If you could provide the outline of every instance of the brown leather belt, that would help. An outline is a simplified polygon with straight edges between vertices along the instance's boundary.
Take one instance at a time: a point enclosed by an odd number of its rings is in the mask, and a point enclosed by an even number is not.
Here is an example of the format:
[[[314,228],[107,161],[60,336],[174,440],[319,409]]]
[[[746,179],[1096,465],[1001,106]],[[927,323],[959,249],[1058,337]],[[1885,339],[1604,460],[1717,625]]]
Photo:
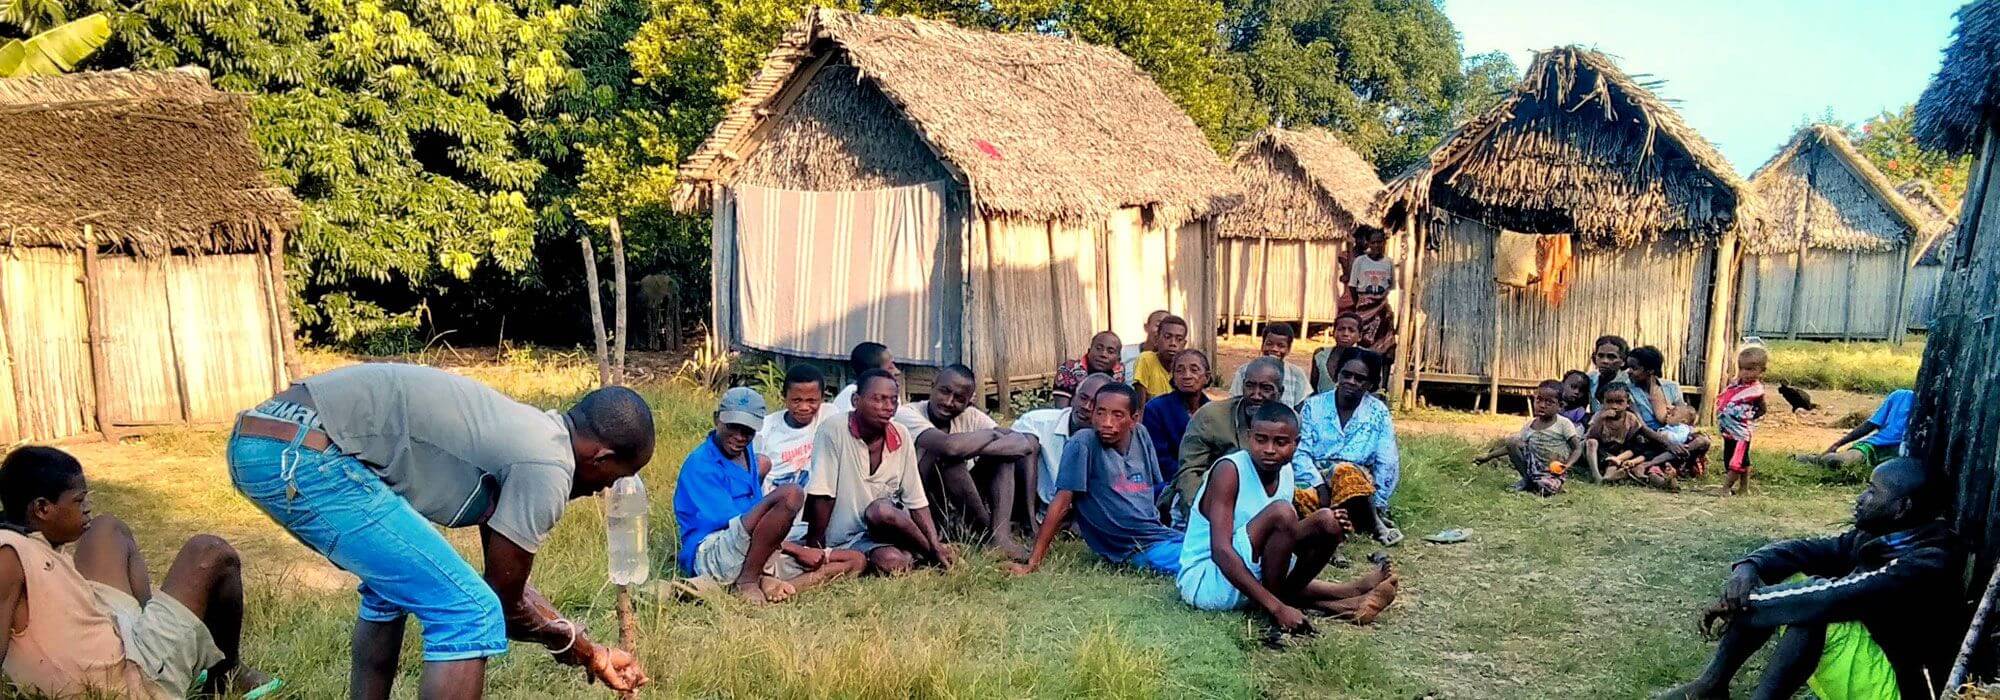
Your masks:
[[[306,430],[305,439],[299,443],[312,451],[325,451],[334,444],[326,433],[317,429],[307,429],[296,423],[243,414],[239,416],[235,429],[237,434],[267,438],[289,443],[298,437],[301,430]]]

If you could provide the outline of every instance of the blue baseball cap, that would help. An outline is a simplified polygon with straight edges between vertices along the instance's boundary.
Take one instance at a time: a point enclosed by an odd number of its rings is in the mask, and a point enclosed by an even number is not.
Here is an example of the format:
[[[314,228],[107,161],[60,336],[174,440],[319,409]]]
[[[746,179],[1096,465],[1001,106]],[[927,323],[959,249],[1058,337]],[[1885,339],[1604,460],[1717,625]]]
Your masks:
[[[756,390],[746,387],[737,387],[726,390],[721,396],[718,407],[718,417],[722,422],[740,425],[756,430],[761,428],[768,411],[765,400]]]

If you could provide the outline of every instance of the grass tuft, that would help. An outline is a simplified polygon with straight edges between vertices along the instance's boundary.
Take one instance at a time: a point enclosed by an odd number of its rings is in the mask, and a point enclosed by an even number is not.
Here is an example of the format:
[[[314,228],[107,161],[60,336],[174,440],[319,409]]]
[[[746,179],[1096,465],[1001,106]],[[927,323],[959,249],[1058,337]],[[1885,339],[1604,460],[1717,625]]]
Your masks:
[[[1921,338],[1911,338],[1900,346],[1884,342],[1768,341],[1771,354],[1770,367],[1763,381],[1774,386],[1781,382],[1809,389],[1834,389],[1883,395],[1897,389],[1913,388],[1922,359],[1924,344]]]

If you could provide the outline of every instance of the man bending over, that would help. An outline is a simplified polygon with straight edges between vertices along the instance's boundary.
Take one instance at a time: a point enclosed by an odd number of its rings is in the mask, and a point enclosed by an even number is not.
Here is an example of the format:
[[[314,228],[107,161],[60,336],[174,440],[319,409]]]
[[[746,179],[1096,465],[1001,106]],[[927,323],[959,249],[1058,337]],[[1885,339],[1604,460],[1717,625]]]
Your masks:
[[[1139,393],[1126,384],[1108,384],[1097,392],[1091,427],[1077,432],[1065,449],[1058,492],[1038,533],[1033,553],[1026,564],[1013,567],[1014,573],[1025,574],[1037,570],[1073,507],[1081,535],[1090,549],[1111,562],[1129,565],[1144,571],[1171,575],[1178,573],[1182,534],[1162,524],[1156,504],[1157,491],[1165,485],[1156,454],[1137,414]]]
[[[974,404],[976,385],[971,368],[956,363],[939,370],[930,398],[901,406],[893,419],[914,437],[927,495],[936,495],[962,511],[965,524],[975,531],[989,533],[991,546],[1014,561],[1026,561],[1027,551],[1017,542],[1013,529],[1015,513],[1032,514],[1032,501],[1027,495],[1033,493],[1039,443],[1034,436],[1005,429]]]
[[[804,491],[796,485],[777,486],[766,494],[760,474],[770,468],[748,450],[767,413],[763,397],[751,388],[739,387],[725,391],[715,415],[715,429],[687,457],[677,478],[674,499],[675,516],[682,538],[678,561],[681,572],[727,584],[732,592],[754,604],[783,601],[794,593],[861,570],[864,563],[860,553],[806,548],[787,539],[804,501]]]
[[[1293,459],[1300,430],[1295,412],[1280,404],[1266,403],[1251,417],[1247,449],[1235,451],[1216,463],[1199,491],[1182,550],[1177,585],[1183,599],[1198,609],[1216,611],[1256,607],[1269,615],[1280,632],[1310,633],[1303,607],[1366,624],[1393,600],[1398,580],[1386,566],[1354,583],[1340,584],[1316,580],[1351,527],[1342,511],[1322,508],[1301,519],[1293,502]]]
[[[815,434],[811,472],[806,490],[807,526],[804,545],[816,549],[843,548],[866,555],[870,571],[885,574],[904,574],[920,563],[951,567],[955,557],[938,536],[919,472],[915,445],[908,431],[894,422],[900,386],[888,372],[874,368],[858,376],[855,409],[838,419],[825,421]]]
[[[1960,579],[1956,536],[1942,518],[1945,497],[1942,479],[1913,458],[1897,458],[1875,468],[1854,509],[1854,528],[1836,537],[1781,541],[1765,546],[1735,564],[1720,601],[1703,615],[1704,631],[1721,625],[1720,642],[1712,660],[1695,681],[1662,695],[1668,698],[1728,698],[1731,679],[1752,654],[1776,637],[1775,649],[1752,698],[1788,698],[1807,684],[1823,700],[1937,697],[1965,623],[1956,613]]]
[[[31,446],[15,449],[0,464],[0,501],[5,518],[0,524],[0,646],[0,676],[31,695],[58,697],[186,698],[200,673],[208,674],[198,690],[204,694],[244,693],[246,697],[264,697],[282,684],[238,661],[244,610],[241,564],[236,551],[220,538],[201,534],[183,544],[156,596],[145,560],[126,525],[110,515],[92,517],[88,486],[78,461],[55,448]],[[74,554],[63,554],[59,548],[75,542]]]
[[[474,380],[434,368],[401,364],[358,364],[307,377],[240,416],[226,452],[234,487],[296,538],[361,580],[359,617],[352,640],[351,698],[387,698],[397,674],[406,620],[413,614],[422,625],[424,667],[419,694],[426,699],[480,697],[487,659],[507,652],[509,638],[548,647],[559,663],[585,667],[594,679],[616,690],[635,689],[648,681],[636,659],[622,650],[597,644],[528,583],[536,556],[571,500],[599,492],[651,462],[655,434],[651,411],[640,396],[626,387],[607,387],[588,393],[566,412],[544,411],[519,403]],[[481,577],[436,528],[479,527],[485,572]]]

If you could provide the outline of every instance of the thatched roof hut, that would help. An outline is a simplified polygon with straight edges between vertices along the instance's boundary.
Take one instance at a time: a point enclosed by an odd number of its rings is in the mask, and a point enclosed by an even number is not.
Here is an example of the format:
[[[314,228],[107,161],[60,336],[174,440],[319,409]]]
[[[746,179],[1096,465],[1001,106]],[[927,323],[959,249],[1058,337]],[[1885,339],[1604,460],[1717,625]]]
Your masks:
[[[1920,251],[1943,230],[1943,224],[1908,201],[1876,167],[1853,146],[1839,127],[1812,125],[1801,129],[1750,180],[1763,204],[1764,219],[1744,235],[1746,256],[1740,310],[1745,333],[1769,337],[1900,340],[1907,326],[1904,318],[1912,268]]]
[[[1332,321],[1343,275],[1342,261],[1357,226],[1374,224],[1372,207],[1383,186],[1371,165],[1329,131],[1268,128],[1236,147],[1232,166],[1245,192],[1244,203],[1220,219],[1221,240],[1217,254],[1223,273],[1225,326],[1233,328],[1237,320],[1298,320],[1302,330],[1314,321]]]
[[[1918,144],[1958,155],[1977,151],[1958,216],[1954,245],[1939,267],[1942,276],[1916,387],[1916,401],[1903,451],[1942,473],[1955,492],[1950,517],[1965,546],[1974,555],[1965,600],[1977,599],[2000,556],[2000,438],[2000,340],[2000,328],[1993,323],[1994,309],[2000,308],[2000,211],[1988,210],[2000,169],[2000,47],[2000,0],[1977,0],[1957,10],[1958,26],[1937,74],[1915,107]],[[1994,638],[1990,622],[1986,634],[1973,641],[1974,672],[1991,681]],[[1961,666],[1938,687],[1957,687],[1966,680]]]
[[[1896,188],[1899,193],[1922,214],[1932,220],[1936,231],[1922,247],[1910,272],[1909,290],[1904,311],[1908,330],[1924,330],[1928,328],[1936,301],[1936,295],[1942,276],[1943,263],[1951,254],[1955,239],[1954,230],[1957,224],[1956,206],[1946,203],[1938,192],[1928,183],[1921,180],[1911,180]]]
[[[282,265],[282,237],[299,219],[296,200],[264,178],[245,97],[215,91],[201,70],[117,72],[0,80],[0,172],[0,323],[0,350],[12,371],[0,377],[0,441],[49,440],[183,422],[223,421],[286,382],[290,333]]]
[[[915,366],[967,361],[989,379],[1029,381],[1050,374],[1059,360],[1080,355],[1094,331],[1108,327],[1136,340],[1147,312],[1164,306],[1185,315],[1200,333],[1214,326],[1210,261],[1214,216],[1236,202],[1236,186],[1195,125],[1131,60],[1112,49],[1042,35],[975,32],[944,23],[818,9],[788,31],[703,145],[684,162],[674,200],[682,210],[712,209],[716,226],[715,328],[734,344],[790,357],[839,358],[858,340],[879,340]],[[897,282],[823,300],[822,290],[857,282],[865,264]],[[886,262],[871,253],[897,241],[906,253]],[[819,271],[794,269],[791,258],[818,261]],[[889,236],[891,220],[902,222],[901,234]]]
[[[1404,315],[1405,353],[1395,372],[1414,370],[1423,380],[1482,385],[1496,395],[1505,387],[1528,387],[1585,363],[1592,339],[1609,332],[1661,348],[1667,356],[1667,374],[1687,387],[1714,388],[1730,333],[1726,287],[1736,272],[1735,232],[1742,222],[1755,219],[1755,197],[1727,160],[1663,101],[1598,52],[1559,46],[1538,54],[1519,83],[1496,105],[1455,128],[1425,159],[1389,182],[1378,206],[1392,234],[1409,236],[1421,254],[1404,261],[1412,314]],[[1568,252],[1568,265],[1538,270],[1536,277],[1567,278],[1566,295],[1495,286],[1503,258],[1560,262]]]

